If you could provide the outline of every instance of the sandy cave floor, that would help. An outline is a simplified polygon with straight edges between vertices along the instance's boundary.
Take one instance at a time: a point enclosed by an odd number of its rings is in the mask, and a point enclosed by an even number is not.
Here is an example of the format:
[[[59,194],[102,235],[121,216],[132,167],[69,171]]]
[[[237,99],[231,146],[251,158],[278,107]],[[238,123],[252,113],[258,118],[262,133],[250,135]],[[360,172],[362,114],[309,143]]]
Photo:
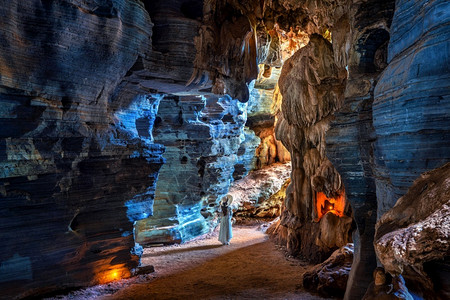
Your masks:
[[[301,275],[311,266],[299,260],[286,256],[285,251],[273,243],[261,229],[261,225],[234,225],[233,230],[233,238],[229,246],[222,246],[217,239],[217,231],[181,245],[176,245],[145,248],[142,260],[143,265],[153,265],[156,272],[71,292],[70,294],[57,296],[48,299],[179,299],[327,299],[305,291],[301,284]]]

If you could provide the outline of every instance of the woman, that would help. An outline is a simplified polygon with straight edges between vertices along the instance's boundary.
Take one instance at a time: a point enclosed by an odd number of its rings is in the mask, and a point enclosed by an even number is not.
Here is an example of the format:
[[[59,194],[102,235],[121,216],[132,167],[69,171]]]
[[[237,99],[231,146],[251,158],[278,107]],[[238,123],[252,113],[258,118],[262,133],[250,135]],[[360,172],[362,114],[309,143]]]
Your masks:
[[[229,245],[232,237],[232,223],[231,225],[232,211],[231,204],[233,200],[232,196],[230,195],[226,195],[226,196],[222,198],[219,204],[220,204],[219,210],[221,214],[219,237],[219,241],[224,245]]]

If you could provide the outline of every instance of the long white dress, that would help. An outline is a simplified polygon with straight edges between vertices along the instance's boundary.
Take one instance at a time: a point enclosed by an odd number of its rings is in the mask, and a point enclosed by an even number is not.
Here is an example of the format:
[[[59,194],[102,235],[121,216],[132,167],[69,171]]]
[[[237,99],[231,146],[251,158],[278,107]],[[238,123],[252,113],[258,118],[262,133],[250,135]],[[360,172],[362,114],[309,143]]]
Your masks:
[[[229,244],[230,241],[232,237],[232,225],[231,221],[232,215],[232,209],[229,205],[227,208],[227,215],[226,215],[221,211],[220,216],[221,214],[220,227],[219,236],[218,240],[223,244]]]

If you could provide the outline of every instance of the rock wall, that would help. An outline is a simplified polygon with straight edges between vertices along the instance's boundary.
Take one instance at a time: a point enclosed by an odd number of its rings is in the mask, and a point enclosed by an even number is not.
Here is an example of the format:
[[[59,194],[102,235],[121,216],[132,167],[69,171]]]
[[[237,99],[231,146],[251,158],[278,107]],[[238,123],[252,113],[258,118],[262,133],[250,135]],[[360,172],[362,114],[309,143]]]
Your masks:
[[[234,179],[238,179],[247,174],[254,164],[254,152],[259,140],[255,135],[246,135],[244,131],[247,104],[228,97],[203,97],[197,96],[171,97],[167,96],[161,101],[154,128],[154,134],[155,142],[165,145],[166,149],[164,156],[167,162],[162,168],[159,174],[155,197],[154,212],[152,216],[137,223],[136,230],[136,239],[138,243],[146,244],[183,242],[210,231],[213,225],[214,212],[221,197],[225,195]],[[246,143],[246,137],[256,139],[256,143]]]
[[[144,55],[140,57],[126,74],[116,93],[119,98],[126,98],[137,90],[141,92],[152,93],[156,91],[166,94],[198,95],[206,93],[198,90],[208,89],[208,82],[200,82],[186,86],[194,70],[193,62],[196,56],[196,50],[194,40],[199,33],[203,13],[202,8],[203,0],[144,0],[144,4],[154,24],[152,28],[152,40]]]
[[[163,146],[153,143],[151,136],[151,126],[157,106],[158,98],[131,93],[128,98],[112,97],[124,76],[133,65],[151,46],[152,23],[142,3],[135,1],[113,1],[10,1],[1,5],[2,24],[0,49],[0,97],[2,104],[0,110],[0,220],[2,236],[0,260],[0,280],[1,298],[9,299],[13,296],[25,296],[61,288],[104,282],[121,277],[127,277],[139,263],[139,250],[133,239],[133,222],[150,214],[158,171],[163,163]]]
[[[433,260],[432,256],[442,250],[442,246],[436,244],[425,246],[422,241],[439,241],[439,232],[445,228],[448,215],[445,206],[438,209],[432,214],[422,214],[420,208],[414,217],[402,218],[412,214],[409,210],[418,205],[405,198],[418,198],[414,201],[425,201],[431,208],[440,197],[437,196],[431,201],[424,199],[438,179],[429,184],[429,189],[417,190],[417,185],[423,185],[424,178],[418,179],[415,185],[411,186],[413,182],[422,173],[441,166],[449,161],[450,149],[449,139],[450,129],[450,120],[447,115],[450,108],[450,18],[448,1],[396,1],[396,8],[391,28],[391,37],[388,48],[387,67],[383,73],[375,89],[375,99],[373,105],[373,122],[377,138],[376,142],[375,163],[377,173],[381,175],[376,180],[378,204],[378,215],[381,223],[377,231],[377,253],[382,263],[391,272],[398,272],[386,258],[385,251],[411,248],[411,250],[402,250],[394,256],[397,261],[406,260],[403,274],[409,289],[427,295],[436,288],[443,293],[439,296],[447,299],[449,292],[442,292],[448,284],[443,278],[448,277],[448,254],[440,254],[444,259],[438,262],[431,262],[424,268],[441,270],[430,276],[431,280],[424,280],[421,266],[416,265],[412,257],[421,257],[424,261]],[[392,226],[400,231],[380,238],[385,233],[384,229]],[[405,201],[409,201],[408,208],[393,219],[392,214],[405,207]],[[426,247],[431,256],[421,254],[422,247]],[[395,205],[398,198],[398,205],[392,211],[386,212]],[[401,233],[403,242],[398,243],[398,237]],[[437,177],[448,177],[445,172]],[[396,219],[403,220],[398,225]],[[411,193],[406,194],[408,187]],[[447,239],[449,234],[444,233]]]
[[[448,54],[448,13],[448,4],[440,1],[414,3],[406,1],[397,1],[392,23],[393,1],[381,4],[376,1],[353,2],[352,43],[348,60],[349,76],[344,106],[337,114],[327,135],[327,153],[342,176],[358,228],[356,232],[354,263],[347,288],[346,299],[360,299],[371,277],[363,277],[376,265],[372,244],[374,232],[374,222],[393,206],[420,173],[448,161],[449,145],[446,141],[449,122],[445,115],[448,108],[449,81]]]
[[[393,275],[403,275],[409,284],[409,289],[419,296],[431,299],[448,299],[450,292],[448,284],[449,279],[450,233],[450,162],[441,167],[423,174],[416,180],[405,195],[399,199],[393,208],[383,215],[376,225],[375,247],[377,255],[387,272]]]
[[[387,60],[389,64],[379,80],[375,90],[375,100],[373,104],[373,122],[377,137],[376,168],[382,176],[377,182],[377,194],[380,205],[379,217],[392,207],[400,196],[404,195],[415,179],[423,172],[438,167],[450,159],[450,146],[449,142],[450,124],[448,113],[450,106],[450,58],[449,54],[450,20],[448,1],[421,1],[412,3],[408,1],[397,1],[395,14],[393,20]]]
[[[334,246],[330,241],[347,239],[330,234],[327,225],[337,221],[348,232],[352,221],[329,214],[317,224],[314,203],[315,192],[322,192],[330,196],[345,191],[356,222],[354,263],[345,298],[360,300],[375,261],[372,243],[375,220],[388,211],[421,172],[440,166],[449,160],[449,34],[449,4],[445,1],[397,1],[392,24],[393,1],[292,1],[282,0],[266,2],[264,7],[260,1],[146,0],[91,0],[37,1],[10,1],[1,7],[2,23],[0,35],[0,129],[0,226],[5,234],[0,257],[0,287],[5,297],[30,295],[68,286],[86,285],[127,276],[139,263],[139,250],[133,240],[133,224],[139,220],[135,236],[143,242],[169,242],[185,240],[206,231],[213,217],[217,199],[226,192],[231,181],[241,179],[254,164],[253,151],[259,141],[249,128],[254,129],[262,141],[257,153],[260,165],[290,158],[274,138],[273,125],[292,157],[292,178],[278,232],[291,251],[321,261]],[[251,83],[258,75],[257,63],[278,68],[283,61],[283,50],[278,32],[290,33],[289,28],[297,25],[308,35],[314,34],[308,47],[297,52],[283,67],[279,94],[272,81]],[[283,100],[268,110],[268,96]],[[249,99],[250,115],[246,127],[246,103]],[[164,162],[163,150],[168,161],[155,181]],[[332,39],[332,47],[320,34]]]
[[[273,164],[277,162],[285,163],[290,161],[290,153],[275,136],[274,128],[276,116],[275,115],[279,109],[277,104],[279,89],[277,84],[281,70],[281,68],[273,68],[269,77],[265,77],[262,71],[260,73],[252,88],[250,90],[250,94],[247,111],[248,116],[246,125],[259,137],[261,141],[257,148],[255,153],[256,159],[256,168],[262,168]]]
[[[254,170],[248,174],[245,178],[233,182],[228,193],[233,197],[233,206],[238,207],[232,216],[237,218],[274,218],[280,216],[286,188],[289,182],[291,168],[290,163],[283,164],[277,163],[260,169]]]
[[[52,2],[32,1],[26,4],[13,1],[1,8],[2,15],[6,16],[2,29],[0,97],[5,104],[2,108],[0,152],[1,161],[2,229],[8,232],[0,260],[2,273],[0,284],[9,288],[4,295],[40,293],[70,286],[92,284],[129,276],[139,262],[139,246],[135,246],[133,235],[141,242],[162,242],[187,240],[210,229],[216,200],[226,193],[232,181],[243,177],[254,164],[254,150],[260,140],[244,126],[247,117],[245,104],[226,96],[218,97],[211,94],[211,81],[197,74],[193,64],[197,54],[196,38],[203,23],[209,20],[203,13],[203,1],[74,1]],[[247,31],[238,30],[229,14],[227,25],[223,30],[225,37],[237,29],[242,35],[235,36],[239,40],[245,39]],[[239,71],[241,61],[230,60]],[[241,25],[248,21],[242,17],[236,24]],[[166,158],[168,164],[157,174]],[[148,241],[149,228],[156,231],[151,233]]]
[[[349,274],[352,267],[354,248],[354,244],[350,243],[335,251],[329,258],[322,263],[315,266],[303,274],[302,277],[303,286],[307,289],[316,291],[325,296],[329,297],[344,296]]]
[[[394,11],[394,1],[386,1],[381,4],[379,1],[359,1],[352,4],[353,15],[350,47],[348,55],[348,64],[349,76],[345,93],[345,100],[341,109],[334,114],[335,118],[332,122],[326,136],[326,151],[327,155],[341,175],[346,189],[346,196],[351,205],[357,228],[352,235],[355,246],[354,260],[347,287],[346,299],[361,299],[373,277],[365,275],[372,273],[376,266],[376,258],[373,246],[373,241],[377,216],[377,202],[375,178],[379,176],[374,169],[374,143],[376,139],[372,116],[372,104],[374,100],[373,92],[381,73],[387,64],[387,46],[389,39],[389,29]]]

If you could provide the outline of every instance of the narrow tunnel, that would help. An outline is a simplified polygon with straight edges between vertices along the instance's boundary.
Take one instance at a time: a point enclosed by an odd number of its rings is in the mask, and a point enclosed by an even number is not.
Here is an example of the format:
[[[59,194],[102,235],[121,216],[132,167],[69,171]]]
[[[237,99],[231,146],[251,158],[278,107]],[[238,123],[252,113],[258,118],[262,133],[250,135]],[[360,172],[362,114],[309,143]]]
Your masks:
[[[2,241],[0,260],[0,299],[439,299],[449,299],[450,203],[450,46],[449,1],[363,0],[336,1],[132,0],[102,1],[15,1],[1,5],[0,54],[0,226]]]

